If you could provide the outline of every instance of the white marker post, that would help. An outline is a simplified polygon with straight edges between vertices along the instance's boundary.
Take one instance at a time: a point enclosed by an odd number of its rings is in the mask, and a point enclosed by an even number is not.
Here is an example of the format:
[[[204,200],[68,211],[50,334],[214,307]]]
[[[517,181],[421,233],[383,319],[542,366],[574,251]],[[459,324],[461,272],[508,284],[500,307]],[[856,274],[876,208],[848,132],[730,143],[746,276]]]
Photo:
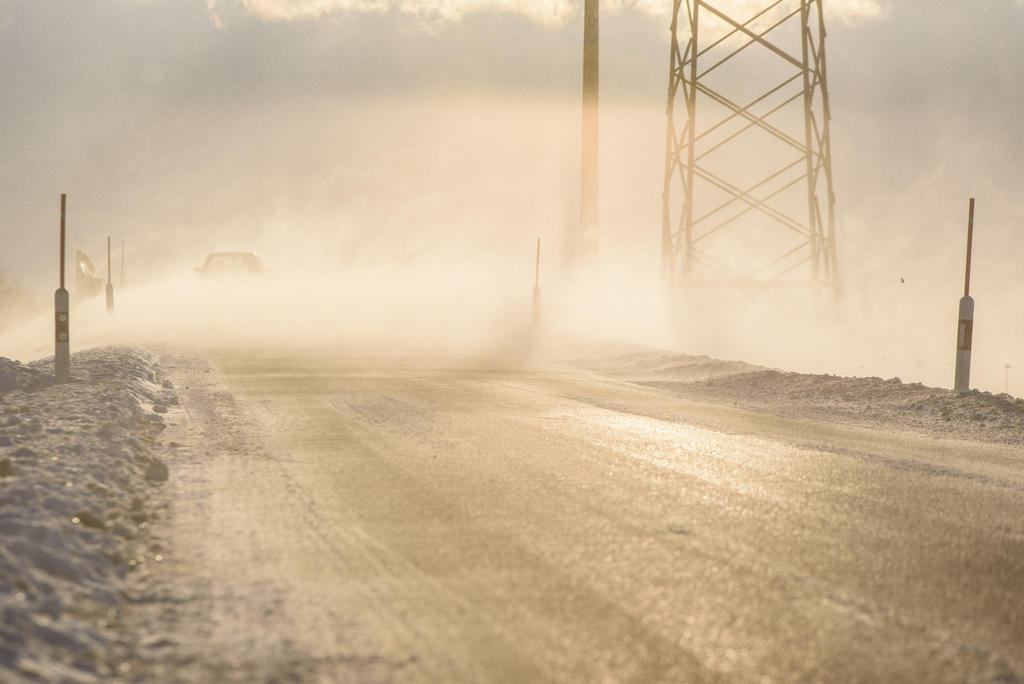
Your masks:
[[[55,293],[55,382],[59,385],[70,381],[69,319],[69,295],[65,287],[65,250],[66,194],[61,193],[60,244],[59,248],[60,260],[59,288]]]
[[[108,314],[113,312],[114,308],[114,293],[111,278],[111,239],[108,235],[107,245],[108,277],[108,281],[106,285],[106,305]]]
[[[535,285],[533,289],[533,325],[538,326],[540,319],[540,299],[539,276],[540,246],[541,241],[538,237],[537,244],[535,278]]]
[[[969,295],[971,268],[975,199],[971,198],[969,204],[969,214],[966,267],[964,296],[959,301],[959,313],[954,391],[968,391],[970,387],[970,372],[972,348],[974,313],[974,299]]]

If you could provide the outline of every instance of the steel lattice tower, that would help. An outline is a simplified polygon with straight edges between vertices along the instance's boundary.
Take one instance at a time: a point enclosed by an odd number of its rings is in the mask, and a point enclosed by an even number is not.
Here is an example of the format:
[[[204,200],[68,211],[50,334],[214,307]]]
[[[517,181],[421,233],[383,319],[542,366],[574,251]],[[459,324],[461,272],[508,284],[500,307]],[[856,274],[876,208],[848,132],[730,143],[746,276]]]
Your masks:
[[[738,284],[815,283],[838,287],[831,160],[830,123],[822,0],[766,0],[759,12],[740,22],[716,7],[729,0],[673,0],[663,208],[662,252],[664,275],[674,281]],[[684,31],[685,44],[680,44],[679,31]]]

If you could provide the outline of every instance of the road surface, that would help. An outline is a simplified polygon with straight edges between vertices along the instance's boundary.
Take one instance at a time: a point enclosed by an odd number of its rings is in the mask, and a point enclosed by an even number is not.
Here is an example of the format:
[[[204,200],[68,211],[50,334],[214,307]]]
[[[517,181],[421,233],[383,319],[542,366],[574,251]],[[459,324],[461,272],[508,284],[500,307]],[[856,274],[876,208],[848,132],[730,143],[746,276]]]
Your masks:
[[[167,372],[181,395],[181,409],[168,415],[172,505],[155,580],[168,586],[153,618],[168,635],[151,643],[144,675],[174,681],[359,682],[1020,681],[1024,675],[1024,450],[892,434],[818,422],[790,420],[679,399],[662,391],[570,368],[500,361],[386,358],[305,351],[261,350],[167,356]]]

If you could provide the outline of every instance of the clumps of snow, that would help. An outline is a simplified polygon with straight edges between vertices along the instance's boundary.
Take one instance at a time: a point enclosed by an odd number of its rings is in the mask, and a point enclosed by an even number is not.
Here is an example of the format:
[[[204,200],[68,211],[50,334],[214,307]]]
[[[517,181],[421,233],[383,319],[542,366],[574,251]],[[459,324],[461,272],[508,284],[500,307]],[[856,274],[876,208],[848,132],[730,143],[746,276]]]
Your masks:
[[[52,368],[52,361],[26,366],[4,359],[0,366],[4,383],[0,387],[0,681],[98,681],[122,674],[133,649],[130,637],[120,625],[127,588],[135,576],[145,575],[145,565],[162,559],[147,527],[158,513],[156,488],[167,479],[167,466],[156,456],[164,423],[159,413],[178,401],[171,386],[160,378],[156,357],[144,351],[126,348],[106,348],[76,353],[72,358],[72,383],[55,386],[46,370]]]
[[[627,376],[635,381],[644,379],[688,382],[702,381],[750,371],[762,370],[762,368],[742,361],[729,361],[716,359],[706,356],[693,356],[684,354],[644,349],[625,353],[618,353],[607,356],[582,356],[578,360],[582,365],[593,370],[621,376]]]
[[[873,428],[897,429],[943,437],[1014,444],[1024,443],[1024,401],[1005,394],[996,395],[980,391],[961,392],[925,386],[919,383],[904,384],[899,378],[883,379],[804,374],[765,369],[736,373],[693,382],[661,381],[643,381],[647,385],[661,387],[691,398],[715,401],[782,416],[831,421]]]
[[[53,377],[37,369],[26,366],[19,362],[0,356],[0,393],[16,390],[32,390],[53,384]]]
[[[903,430],[931,436],[1019,445],[1024,443],[1024,399],[978,391],[962,392],[903,382],[900,378],[844,377],[786,372],[737,361],[728,361],[637,346],[608,343],[595,343],[573,349],[572,362],[593,371],[646,386],[660,388],[689,399],[720,403],[779,416],[829,421],[877,429]]]

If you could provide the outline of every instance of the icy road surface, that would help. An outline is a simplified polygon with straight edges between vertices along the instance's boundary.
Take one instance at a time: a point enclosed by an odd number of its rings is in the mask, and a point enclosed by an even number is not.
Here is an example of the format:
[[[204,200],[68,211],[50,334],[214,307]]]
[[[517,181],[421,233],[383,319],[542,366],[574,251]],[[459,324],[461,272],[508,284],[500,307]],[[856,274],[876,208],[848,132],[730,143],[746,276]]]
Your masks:
[[[177,354],[165,359],[165,371],[180,394],[181,408],[169,412],[166,438],[182,445],[168,458],[173,509],[151,603],[141,610],[147,631],[170,631],[151,648],[135,675],[177,681],[444,682],[627,681],[1020,681],[1024,676],[1024,451],[1019,447],[940,440],[771,416],[685,400],[662,389],[578,370],[485,362],[411,361],[265,352],[207,354],[210,364]]]

